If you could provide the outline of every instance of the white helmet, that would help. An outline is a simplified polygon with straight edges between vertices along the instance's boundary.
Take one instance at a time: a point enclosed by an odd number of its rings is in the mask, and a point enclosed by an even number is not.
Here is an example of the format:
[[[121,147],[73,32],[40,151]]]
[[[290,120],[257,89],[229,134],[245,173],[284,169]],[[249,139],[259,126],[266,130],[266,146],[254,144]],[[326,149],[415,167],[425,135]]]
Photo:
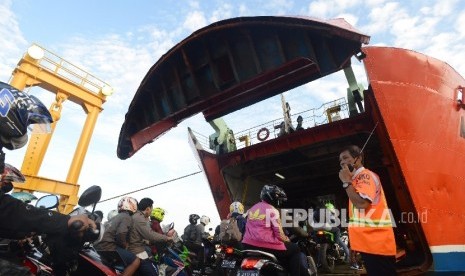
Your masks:
[[[238,201],[232,202],[229,209],[231,214],[233,213],[244,214],[244,207],[242,203]]]
[[[133,213],[135,213],[137,210],[138,203],[136,199],[131,197],[122,197],[118,204],[118,212],[125,211],[129,211]]]
[[[118,211],[116,210],[111,210],[107,215],[107,220],[109,221],[118,214]]]
[[[202,224],[207,225],[210,223],[210,218],[207,216],[203,215],[200,219],[200,223],[204,223]]]

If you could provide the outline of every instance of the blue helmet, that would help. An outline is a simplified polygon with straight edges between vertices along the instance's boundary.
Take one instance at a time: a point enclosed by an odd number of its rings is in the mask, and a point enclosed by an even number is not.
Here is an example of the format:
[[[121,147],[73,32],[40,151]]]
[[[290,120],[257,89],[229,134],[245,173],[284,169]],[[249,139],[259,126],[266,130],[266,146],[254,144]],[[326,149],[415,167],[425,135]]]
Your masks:
[[[10,85],[2,82],[0,82],[0,99],[2,103],[0,106],[0,146],[5,147],[10,150],[11,150],[23,147],[27,142],[27,131],[29,126],[33,124],[40,124],[46,126],[48,131],[50,130],[50,125],[53,121],[51,114],[42,102],[34,96],[28,94],[16,89]]]

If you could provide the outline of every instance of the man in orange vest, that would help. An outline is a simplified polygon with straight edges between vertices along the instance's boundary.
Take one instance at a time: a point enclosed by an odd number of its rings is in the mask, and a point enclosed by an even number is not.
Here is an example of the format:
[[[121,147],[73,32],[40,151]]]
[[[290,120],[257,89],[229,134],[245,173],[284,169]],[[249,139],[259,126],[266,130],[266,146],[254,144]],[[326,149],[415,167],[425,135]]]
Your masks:
[[[362,166],[363,159],[360,148],[352,144],[340,152],[339,158],[341,169],[339,173],[339,177],[349,198],[349,225],[348,230],[351,249],[360,252],[366,268],[368,275],[396,275],[395,262],[396,247],[393,229],[393,222],[378,175]]]

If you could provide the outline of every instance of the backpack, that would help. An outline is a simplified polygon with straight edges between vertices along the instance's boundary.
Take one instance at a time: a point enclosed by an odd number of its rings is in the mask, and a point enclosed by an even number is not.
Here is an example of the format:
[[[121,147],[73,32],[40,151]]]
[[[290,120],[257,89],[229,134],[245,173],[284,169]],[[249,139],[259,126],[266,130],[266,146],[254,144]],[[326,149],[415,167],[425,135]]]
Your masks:
[[[242,233],[240,232],[236,218],[229,218],[231,219],[226,219],[221,221],[220,226],[219,240],[224,243],[239,242],[242,240]]]
[[[192,224],[189,224],[189,225],[185,227],[184,232],[183,236],[182,234],[182,239],[185,241],[195,242],[196,241],[197,233],[197,229],[196,225]]]

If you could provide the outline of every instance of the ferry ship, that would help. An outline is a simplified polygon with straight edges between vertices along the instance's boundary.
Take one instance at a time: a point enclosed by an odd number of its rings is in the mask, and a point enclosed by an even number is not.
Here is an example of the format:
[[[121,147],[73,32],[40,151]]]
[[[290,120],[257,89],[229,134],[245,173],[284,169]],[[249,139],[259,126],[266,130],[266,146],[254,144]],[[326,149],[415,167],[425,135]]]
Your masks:
[[[234,200],[241,200],[246,207],[257,202],[260,189],[264,184],[278,184],[288,193],[288,207],[306,208],[315,199],[332,201],[339,208],[347,207],[347,197],[338,178],[339,166],[338,156],[343,147],[354,144],[364,147],[365,165],[379,175],[396,224],[395,232],[398,249],[404,256],[397,264],[399,274],[409,275],[430,272],[465,272],[465,209],[461,205],[465,200],[465,178],[463,174],[465,161],[465,79],[447,63],[415,51],[400,48],[367,46],[370,37],[360,32],[343,19],[323,20],[303,17],[262,16],[233,18],[217,22],[196,31],[173,47],[152,66],[142,81],[130,105],[120,132],[117,153],[119,158],[126,159],[186,118],[201,112],[216,132],[205,138],[189,128],[189,140],[208,180],[221,219],[227,215],[229,204]],[[221,117],[310,82],[344,72],[348,85],[340,88],[347,92],[347,96],[293,115],[283,97],[283,118],[247,130],[234,132]],[[356,80],[352,66],[353,59],[361,60],[366,70],[367,88]],[[302,124],[295,126],[298,117]]]

